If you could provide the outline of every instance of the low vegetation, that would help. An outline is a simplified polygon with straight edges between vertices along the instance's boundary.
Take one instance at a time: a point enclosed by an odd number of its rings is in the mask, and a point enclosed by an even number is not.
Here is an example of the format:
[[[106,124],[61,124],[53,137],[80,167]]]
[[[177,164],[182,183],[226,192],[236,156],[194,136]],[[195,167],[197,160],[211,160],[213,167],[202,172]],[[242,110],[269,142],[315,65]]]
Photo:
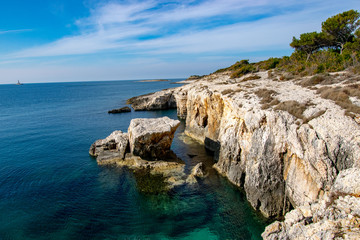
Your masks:
[[[274,98],[277,94],[278,93],[272,90],[267,89],[263,88],[265,89],[260,89],[256,91],[255,92],[256,95],[261,99],[260,102],[262,105],[262,109],[267,109],[280,103],[276,98]]]
[[[360,107],[352,102],[350,98],[353,97],[357,97],[355,98],[360,99],[360,85],[358,84],[352,84],[354,85],[350,85],[343,87],[328,87],[330,86],[323,87],[317,90],[317,92],[322,98],[327,99],[333,100],[335,103],[341,107],[346,110],[345,114],[352,117],[356,116],[353,114],[360,114]]]
[[[251,75],[247,77],[246,77],[242,80],[243,82],[246,81],[254,80],[262,78],[258,75],[254,74],[252,75]]]
[[[262,78],[255,73],[262,71],[268,71],[268,79],[275,81],[287,81],[292,80],[297,84],[315,91],[323,98],[331,100],[341,107],[345,110],[346,115],[353,117],[360,114],[360,89],[359,85],[360,77],[360,13],[355,10],[349,10],[331,17],[322,23],[320,32],[303,33],[298,37],[293,37],[290,46],[295,49],[291,56],[285,56],[281,58],[270,58],[261,62],[251,63],[246,59],[237,62],[230,67],[217,70],[215,73],[224,73],[229,74],[231,78],[239,78],[245,75],[250,74],[242,79],[242,81],[248,81]],[[279,102],[276,98],[277,93],[275,91],[263,88],[253,92],[259,97],[263,110],[272,107],[277,110],[287,111],[294,116],[306,122],[325,113],[325,109],[306,119],[303,115],[309,104],[304,104],[294,101]],[[222,94],[233,94],[233,90],[225,90]],[[347,69],[345,73],[331,74],[331,72],[339,72]]]
[[[294,53],[290,56],[285,56],[281,58],[272,58],[256,63],[250,63],[249,60],[242,60],[237,62],[230,67],[217,70],[215,73],[230,72],[231,78],[238,78],[246,74],[260,71],[276,69],[279,72],[285,72],[290,73],[295,76],[306,76],[323,73],[341,71],[346,69],[350,69],[355,73],[360,73],[360,15],[358,11],[354,10],[349,10],[329,18],[321,24],[321,32],[302,33],[299,38],[294,37],[289,45],[295,49]],[[279,80],[288,80],[286,77]]]
[[[275,110],[279,110],[286,111],[292,115],[299,119],[303,119],[304,121],[305,117],[303,115],[304,111],[312,104],[308,103],[304,104],[296,101],[286,101],[279,103],[275,108]]]

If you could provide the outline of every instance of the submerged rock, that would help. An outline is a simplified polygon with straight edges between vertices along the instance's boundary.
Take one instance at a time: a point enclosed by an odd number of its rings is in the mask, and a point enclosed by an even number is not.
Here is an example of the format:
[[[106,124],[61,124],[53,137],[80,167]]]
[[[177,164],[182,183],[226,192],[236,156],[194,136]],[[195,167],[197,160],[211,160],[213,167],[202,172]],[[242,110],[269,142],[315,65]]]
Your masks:
[[[148,170],[150,174],[157,175],[161,175],[164,177],[164,181],[168,184],[167,189],[170,189],[174,187],[185,183],[185,178],[186,176],[184,172],[185,165],[180,159],[176,158],[169,159],[166,161],[161,160],[155,161],[151,161],[145,160],[139,157],[140,156],[135,156],[131,154],[127,154],[124,160],[116,162],[116,165],[123,167],[125,166],[133,170]]]
[[[142,119],[133,119],[130,124],[129,129],[129,134],[121,131],[115,131],[105,139],[98,140],[90,146],[89,154],[96,157],[98,165],[115,165],[121,167],[126,167],[138,173],[140,187],[145,187],[145,192],[156,192],[162,189],[168,190],[174,187],[185,183],[186,176],[184,172],[184,164],[170,149],[175,132],[180,123],[178,120],[173,120],[167,117],[162,118]],[[164,180],[166,186],[156,187],[147,186],[143,180],[148,173],[154,175],[150,182],[156,182],[160,179]]]
[[[129,135],[130,149],[131,153],[136,156],[139,156],[144,159],[151,160],[157,160],[162,159],[163,161],[167,157],[170,152],[170,148],[173,140],[175,131],[180,124],[180,121],[171,119],[167,117],[161,118],[152,118],[148,119],[144,118],[140,118],[131,120],[130,125],[128,131]]]
[[[206,175],[205,169],[205,165],[201,162],[196,165],[195,165],[191,171],[191,174],[187,177],[186,182],[192,184],[197,182],[197,178],[204,178]]]
[[[122,113],[127,112],[131,112],[131,109],[128,107],[127,106],[117,109],[110,110],[108,111],[109,115],[111,112],[111,114]]]

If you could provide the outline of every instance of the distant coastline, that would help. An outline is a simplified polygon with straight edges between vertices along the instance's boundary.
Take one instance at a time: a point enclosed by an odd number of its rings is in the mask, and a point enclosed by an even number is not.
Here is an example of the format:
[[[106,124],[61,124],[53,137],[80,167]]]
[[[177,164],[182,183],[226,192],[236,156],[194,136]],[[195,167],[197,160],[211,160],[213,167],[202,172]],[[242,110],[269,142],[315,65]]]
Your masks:
[[[160,79],[155,79],[151,80],[140,80],[137,82],[167,82],[170,80]]]

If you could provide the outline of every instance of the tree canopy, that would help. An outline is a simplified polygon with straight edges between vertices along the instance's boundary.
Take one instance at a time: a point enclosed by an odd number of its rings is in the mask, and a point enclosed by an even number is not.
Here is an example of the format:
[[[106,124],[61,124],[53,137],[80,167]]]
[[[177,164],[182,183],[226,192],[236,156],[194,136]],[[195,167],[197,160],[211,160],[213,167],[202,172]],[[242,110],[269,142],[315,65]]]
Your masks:
[[[314,52],[318,50],[325,45],[325,38],[323,33],[311,32],[309,33],[305,33],[301,34],[299,39],[293,37],[293,41],[289,45],[297,50],[297,51],[304,52],[307,54],[307,60],[309,59],[310,55]]]
[[[332,48],[340,50],[341,54],[347,42],[351,42],[355,38],[359,38],[360,34],[359,25],[360,27],[360,13],[354,10],[350,10],[345,12],[341,13],[329,18],[324,22],[322,24],[322,31],[319,33],[315,32],[305,33],[301,34],[299,39],[293,37],[293,40],[290,44],[291,47],[295,48],[296,51],[303,52],[307,54],[307,60],[309,59],[310,55],[319,50],[323,48]]]
[[[326,34],[328,39],[330,40],[331,45],[330,47],[340,48],[341,52],[346,42],[347,42],[352,38],[354,33],[360,25],[360,19],[359,21],[360,14],[354,10],[350,10],[345,12],[341,13],[329,18],[324,22],[322,24],[322,32]]]

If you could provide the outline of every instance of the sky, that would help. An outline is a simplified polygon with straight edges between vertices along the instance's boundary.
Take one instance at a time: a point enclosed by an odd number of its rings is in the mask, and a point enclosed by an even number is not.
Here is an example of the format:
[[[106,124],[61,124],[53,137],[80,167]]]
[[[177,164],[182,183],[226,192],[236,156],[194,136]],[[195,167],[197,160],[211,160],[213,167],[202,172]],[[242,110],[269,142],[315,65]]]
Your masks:
[[[253,62],[269,58],[290,55],[293,51],[289,45],[293,36],[298,37],[302,33],[321,30],[321,22],[334,15],[351,9],[360,10],[359,0],[219,0],[182,0],[164,1],[145,0],[141,1],[131,0],[126,1],[116,0],[107,1],[89,0],[2,0],[0,4],[0,84],[14,83],[18,80],[24,83],[117,80],[186,78],[192,75],[203,75],[228,66],[242,59],[248,59]]]

